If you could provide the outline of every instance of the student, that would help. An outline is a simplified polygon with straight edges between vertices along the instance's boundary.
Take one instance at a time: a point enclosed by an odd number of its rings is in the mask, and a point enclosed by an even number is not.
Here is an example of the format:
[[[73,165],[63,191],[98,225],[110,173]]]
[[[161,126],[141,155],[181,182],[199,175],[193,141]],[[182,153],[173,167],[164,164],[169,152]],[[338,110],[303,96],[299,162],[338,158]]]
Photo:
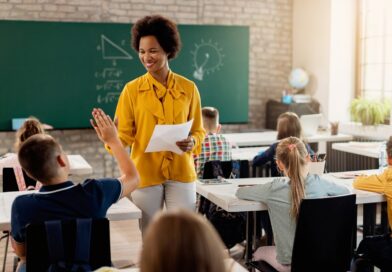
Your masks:
[[[140,185],[131,195],[133,201],[142,211],[141,228],[143,232],[153,215],[165,206],[168,210],[180,207],[194,210],[196,203],[196,174],[193,161],[193,153],[199,154],[205,134],[202,124],[200,94],[194,82],[172,71],[169,66],[169,61],[175,58],[180,50],[181,44],[179,32],[175,23],[169,19],[159,15],[150,15],[140,19],[132,26],[132,47],[138,53],[141,64],[145,67],[147,73],[126,84],[119,98],[116,110],[116,117],[118,121],[118,135],[125,146],[131,146],[131,155],[141,176]],[[184,153],[180,155],[169,151],[161,152],[144,152],[156,125],[171,125],[184,123],[193,120],[189,137],[175,143]]]
[[[223,244],[215,230],[206,219],[199,215],[186,210],[175,210],[165,213],[161,213],[156,216],[148,228],[144,237],[144,242],[140,262],[140,272],[166,272],[164,271],[176,272],[184,271],[191,272],[220,272],[227,271],[223,260],[227,257],[225,253]]]
[[[310,158],[304,143],[299,139],[295,137],[290,137],[280,141],[276,150],[276,160],[279,170],[282,171],[287,178],[278,178],[267,184],[253,186],[249,187],[239,188],[236,194],[239,198],[243,199],[263,202],[267,205],[271,220],[275,243],[276,246],[266,246],[258,248],[254,255],[254,260],[264,260],[280,272],[285,271],[290,271],[292,253],[296,224],[300,205],[302,198],[314,198],[346,194],[350,193],[349,189],[323,179],[316,175],[312,175],[308,174],[308,165]]]
[[[219,122],[219,113],[217,109],[213,107],[203,107],[202,112],[203,126],[207,134],[202,144],[201,154],[194,156],[195,162],[196,172],[199,178],[203,177],[204,164],[208,161],[214,160],[227,161],[231,160],[231,146],[230,144],[223,135],[219,133],[221,126]]]
[[[352,271],[372,271],[370,266],[374,265],[384,271],[392,271],[392,241],[391,234],[387,233],[386,235],[369,237],[364,238],[359,245],[356,254],[359,257],[356,261]],[[387,199],[388,217],[390,229],[392,229],[392,203],[391,205],[392,197],[392,137],[390,137],[387,143],[386,149],[388,161],[388,167],[380,175],[363,176],[357,177],[352,184],[355,189],[365,190],[378,193],[381,193],[385,195]]]
[[[16,134],[14,147],[17,152],[25,140],[27,140],[31,136],[38,134],[44,134],[45,132],[44,127],[37,118],[33,117],[28,117],[24,122],[21,127],[17,130]],[[11,167],[13,168],[18,187],[19,191],[23,191],[27,189],[39,189],[42,185],[37,181],[35,188],[32,186],[28,187],[24,178],[22,169],[20,166],[16,153],[7,153],[3,158],[0,163],[0,171],[6,167]]]
[[[291,112],[286,112],[279,115],[277,122],[277,142],[271,145],[268,149],[254,157],[253,162],[253,167],[260,166],[270,162],[271,166],[271,176],[276,177],[281,175],[277,166],[275,160],[276,149],[279,142],[281,140],[288,137],[295,137],[301,139],[302,137],[302,130],[299,118],[295,113]],[[313,151],[307,143],[306,148],[309,154],[312,155]]]
[[[43,184],[42,188],[37,193],[18,196],[13,202],[11,214],[11,241],[16,254],[21,260],[21,271],[24,271],[26,231],[25,226],[30,223],[46,221],[79,218],[105,218],[108,208],[122,197],[127,195],[137,187],[139,178],[136,168],[118,138],[115,126],[111,119],[101,109],[93,109],[94,124],[91,120],[99,139],[110,147],[118,163],[122,176],[116,179],[89,179],[82,184],[74,185],[69,179],[69,163],[66,155],[59,144],[49,135],[41,134],[35,135],[26,140],[19,149],[18,156],[21,166],[29,175]]]

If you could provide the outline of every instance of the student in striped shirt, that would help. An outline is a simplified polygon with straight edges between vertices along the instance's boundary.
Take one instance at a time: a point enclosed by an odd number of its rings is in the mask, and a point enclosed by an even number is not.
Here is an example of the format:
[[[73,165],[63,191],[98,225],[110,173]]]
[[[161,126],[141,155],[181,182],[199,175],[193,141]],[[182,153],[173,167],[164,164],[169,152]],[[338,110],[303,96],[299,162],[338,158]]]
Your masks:
[[[202,148],[201,152],[198,156],[194,156],[196,171],[198,178],[203,178],[204,165],[207,161],[218,160],[223,161],[227,161],[231,160],[232,153],[230,144],[223,135],[219,133],[221,126],[219,123],[219,113],[217,109],[213,107],[203,107],[202,112],[203,126],[206,131],[206,136],[202,144]]]

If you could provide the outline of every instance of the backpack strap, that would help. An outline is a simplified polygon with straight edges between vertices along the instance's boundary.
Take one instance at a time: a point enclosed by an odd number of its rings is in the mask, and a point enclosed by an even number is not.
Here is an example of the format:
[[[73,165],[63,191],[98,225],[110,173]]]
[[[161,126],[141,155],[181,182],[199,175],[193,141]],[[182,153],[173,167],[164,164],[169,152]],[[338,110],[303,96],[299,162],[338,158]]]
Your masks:
[[[62,230],[61,221],[57,220],[52,221],[44,221],[45,225],[47,241],[49,260],[51,264],[58,264],[56,265],[64,269],[65,269],[66,265],[64,261],[65,257],[64,250]],[[47,271],[55,271],[55,267],[51,265]]]
[[[75,252],[73,264],[66,263],[65,259],[63,239],[61,221],[58,220],[54,221],[46,221],[45,224],[50,263],[52,264],[47,271],[90,271],[92,270],[89,264],[90,258],[91,229],[92,221],[89,217],[88,219],[76,219],[76,233]]]
[[[75,255],[74,259],[76,263],[78,263],[83,266],[88,265],[89,268],[90,255],[91,233],[92,219],[90,218],[86,218],[84,219],[77,219],[76,222],[77,226],[76,241]]]

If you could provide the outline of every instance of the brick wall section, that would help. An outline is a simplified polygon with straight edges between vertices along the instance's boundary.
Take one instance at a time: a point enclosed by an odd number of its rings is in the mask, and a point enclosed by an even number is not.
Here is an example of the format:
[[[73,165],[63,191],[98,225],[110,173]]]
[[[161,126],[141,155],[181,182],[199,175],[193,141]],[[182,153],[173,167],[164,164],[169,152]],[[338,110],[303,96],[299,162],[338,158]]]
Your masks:
[[[265,102],[271,98],[278,99],[283,89],[287,87],[287,77],[291,68],[292,42],[292,0],[0,0],[0,19],[25,20],[101,22],[135,22],[140,16],[158,13],[170,17],[180,24],[208,24],[231,25],[245,25],[250,27],[249,108],[249,124],[243,124],[223,125],[223,132],[255,130],[265,127]],[[113,159],[105,151],[92,130],[79,130],[56,131],[50,132],[54,137],[58,138],[66,151],[75,154],[81,154],[94,167],[94,177],[118,175]],[[12,150],[14,132],[0,132],[0,154]]]

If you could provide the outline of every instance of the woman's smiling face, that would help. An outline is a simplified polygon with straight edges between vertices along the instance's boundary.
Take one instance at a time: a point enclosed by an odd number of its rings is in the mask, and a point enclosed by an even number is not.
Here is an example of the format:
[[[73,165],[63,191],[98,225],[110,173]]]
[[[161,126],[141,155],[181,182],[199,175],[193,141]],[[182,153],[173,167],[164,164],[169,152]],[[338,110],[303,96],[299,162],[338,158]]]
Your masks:
[[[139,58],[141,62],[146,69],[151,74],[156,74],[165,73],[168,69],[168,59],[167,54],[160,45],[158,41],[155,36],[149,35],[151,36],[145,36],[140,39],[139,48]]]

